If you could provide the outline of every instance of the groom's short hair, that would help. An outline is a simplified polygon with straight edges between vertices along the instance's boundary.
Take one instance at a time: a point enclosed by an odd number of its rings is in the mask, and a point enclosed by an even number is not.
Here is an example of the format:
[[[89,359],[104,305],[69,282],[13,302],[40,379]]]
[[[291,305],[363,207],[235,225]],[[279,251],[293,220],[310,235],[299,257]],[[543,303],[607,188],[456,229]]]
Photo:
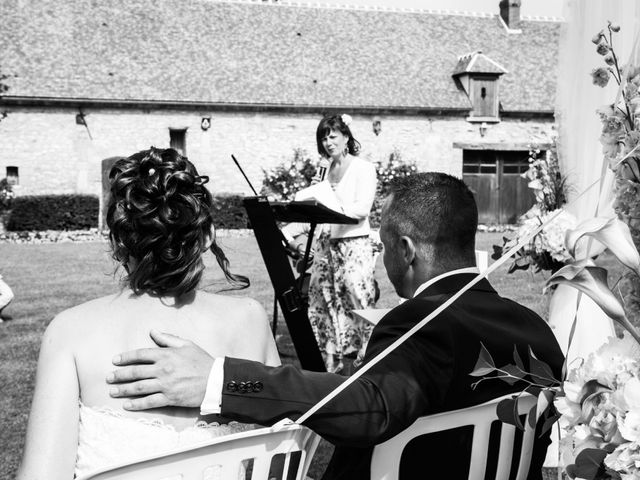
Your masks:
[[[475,238],[478,221],[477,207],[473,194],[465,183],[459,178],[440,172],[423,172],[392,180],[389,188],[390,202],[387,206],[384,221],[386,226],[396,239],[406,235],[418,244],[429,245],[436,256],[441,260],[464,257],[470,260],[475,259]]]

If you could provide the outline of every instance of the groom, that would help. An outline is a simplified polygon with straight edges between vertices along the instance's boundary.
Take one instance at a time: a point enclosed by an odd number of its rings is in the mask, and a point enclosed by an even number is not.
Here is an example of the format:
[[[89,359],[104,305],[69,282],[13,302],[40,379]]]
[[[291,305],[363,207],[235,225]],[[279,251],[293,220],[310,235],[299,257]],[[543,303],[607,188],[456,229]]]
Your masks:
[[[368,479],[372,446],[390,438],[409,426],[420,416],[472,406],[511,392],[523,390],[518,384],[511,386],[499,380],[484,381],[474,388],[470,385],[478,378],[470,377],[483,343],[499,366],[513,362],[514,345],[522,358],[528,358],[529,346],[538,358],[550,365],[556,377],[560,378],[563,356],[551,330],[538,315],[521,305],[499,296],[486,279],[477,283],[454,303],[307,420],[304,424],[337,446],[325,475],[325,479]],[[460,179],[441,173],[422,173],[395,180],[383,209],[380,234],[384,247],[384,264],[389,278],[399,295],[409,299],[389,312],[374,329],[367,347],[364,363],[370,360],[463,287],[479,273],[475,265],[475,237],[477,226],[477,209],[472,193]],[[268,367],[256,362],[231,358],[212,358],[193,342],[152,331],[152,338],[163,348],[143,349],[118,355],[113,363],[121,367],[108,377],[113,397],[134,397],[125,402],[125,409],[138,410],[171,405],[201,408],[202,414],[219,413],[226,418],[267,425],[287,417],[295,420],[347,379],[339,374],[310,372],[292,366]],[[456,432],[427,437],[409,457],[400,471],[413,472],[417,466],[431,478],[466,478],[469,466],[463,459],[470,450],[470,433]],[[549,438],[548,434],[536,440],[529,479],[541,478],[541,468]],[[445,460],[454,455],[461,458],[452,464]]]

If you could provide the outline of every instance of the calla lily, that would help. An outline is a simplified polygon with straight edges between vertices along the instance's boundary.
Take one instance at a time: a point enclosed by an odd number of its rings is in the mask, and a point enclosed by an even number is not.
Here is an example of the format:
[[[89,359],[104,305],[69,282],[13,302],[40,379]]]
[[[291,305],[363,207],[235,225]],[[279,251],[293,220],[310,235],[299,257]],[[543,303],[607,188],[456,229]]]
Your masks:
[[[546,289],[553,285],[569,285],[579,290],[588,296],[612,319],[617,322],[624,328],[640,343],[640,337],[634,328],[627,319],[622,305],[608,287],[607,280],[607,273],[606,269],[595,266],[590,259],[584,259],[568,265],[562,268],[549,278],[545,287]]]
[[[593,238],[610,250],[612,254],[616,256],[620,262],[640,275],[640,256],[633,242],[628,226],[616,217],[596,217],[587,220],[579,224],[576,229],[568,230],[565,236],[565,245],[569,253],[575,258],[576,256],[575,252],[578,241],[586,235]]]
[[[595,266],[593,262],[589,259],[584,259],[565,266],[552,275],[547,282],[545,288],[555,285],[565,284],[574,287],[590,297],[606,314],[614,320],[619,321],[625,317],[624,309],[618,300],[610,290],[607,283],[607,273],[606,269]]]

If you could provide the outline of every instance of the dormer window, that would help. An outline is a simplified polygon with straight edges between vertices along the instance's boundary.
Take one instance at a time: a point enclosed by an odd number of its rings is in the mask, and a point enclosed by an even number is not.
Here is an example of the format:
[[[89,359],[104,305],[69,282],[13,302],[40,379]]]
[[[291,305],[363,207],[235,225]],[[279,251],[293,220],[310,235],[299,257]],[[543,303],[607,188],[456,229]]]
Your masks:
[[[479,51],[459,57],[453,76],[456,81],[469,97],[471,107],[467,121],[474,122],[499,122],[499,84],[500,76],[508,72],[503,67]]]
[[[480,117],[485,119],[499,119],[497,89],[498,79],[489,77],[472,77],[470,80],[470,89],[471,93],[470,97],[472,104],[472,110],[470,114],[471,118]]]

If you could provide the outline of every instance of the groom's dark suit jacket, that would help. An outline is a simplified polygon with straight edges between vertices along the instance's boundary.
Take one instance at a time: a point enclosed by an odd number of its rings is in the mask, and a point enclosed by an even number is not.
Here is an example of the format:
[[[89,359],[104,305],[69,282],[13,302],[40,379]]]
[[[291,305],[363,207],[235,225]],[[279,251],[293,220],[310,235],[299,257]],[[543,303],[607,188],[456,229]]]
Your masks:
[[[390,438],[413,423],[417,417],[474,405],[523,388],[519,385],[511,386],[500,380],[484,380],[474,389],[470,385],[479,379],[469,375],[477,362],[482,341],[499,367],[513,362],[514,345],[528,368],[528,347],[532,349],[536,357],[550,365],[556,377],[560,379],[563,355],[549,326],[536,314],[522,305],[499,296],[486,280],[482,280],[448,308],[304,423],[337,446],[324,477],[330,479],[368,479],[372,446]],[[290,365],[275,368],[249,361],[227,358],[225,362],[221,415],[243,421],[268,425],[286,417],[296,419],[347,379],[336,374],[303,371]],[[456,274],[442,279],[389,312],[374,329],[367,347],[365,362],[372,358],[444,302],[473,278],[474,274]],[[413,447],[416,455],[408,454],[405,478],[464,478],[469,450],[469,431],[429,437]],[[550,436],[546,435],[536,440],[530,478],[541,478],[540,471]],[[421,467],[419,477],[410,469]],[[244,381],[245,388],[237,388]]]

